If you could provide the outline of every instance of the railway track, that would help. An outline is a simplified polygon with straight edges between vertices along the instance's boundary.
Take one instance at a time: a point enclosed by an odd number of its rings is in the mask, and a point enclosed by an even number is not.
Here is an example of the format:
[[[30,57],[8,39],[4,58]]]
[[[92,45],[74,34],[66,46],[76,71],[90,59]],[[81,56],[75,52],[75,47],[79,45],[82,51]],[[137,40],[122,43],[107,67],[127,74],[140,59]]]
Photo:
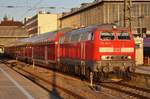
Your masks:
[[[135,97],[139,99],[150,99],[150,90],[143,88],[131,85],[124,83],[118,82],[120,83],[101,83],[101,86],[114,90],[119,92],[124,93],[130,96]]]
[[[10,64],[6,62],[7,61],[2,61],[2,63],[4,63],[8,65],[9,64],[9,67],[13,68],[13,70],[14,70],[25,77],[29,79],[40,86],[46,90],[50,92],[52,90],[48,88],[46,88],[46,86],[51,85],[57,89],[58,89],[72,96],[76,99],[76,98],[79,99],[86,99],[84,97],[72,92],[73,91],[71,91],[60,86],[50,81],[39,76],[34,73],[28,71],[24,69],[19,67],[15,68],[12,67],[15,67],[16,63],[14,62],[13,62]],[[36,80],[39,80],[42,81],[42,84],[44,82],[46,84],[48,84],[44,86],[40,83],[38,82],[40,81],[37,82]]]
[[[14,62],[8,63],[7,61],[3,61],[3,63],[7,65],[7,66],[11,68],[20,74],[29,79],[46,90],[50,92],[51,92],[51,89],[48,87],[46,86],[50,85],[56,88],[56,90],[60,90],[65,93],[68,94],[68,97],[63,99],[90,99],[94,98],[92,99],[97,99],[97,97],[102,97],[99,99],[103,99],[103,97],[111,97],[107,99],[120,99],[117,97],[112,95],[107,93],[108,92],[102,91],[100,94],[96,93],[94,92],[96,91],[91,90],[87,83],[86,82],[85,87],[89,89],[90,90],[90,94],[87,90],[85,90],[79,94],[79,93],[74,92],[75,90],[74,91],[71,90],[57,84],[53,82],[48,79],[47,78],[49,77],[45,77],[44,79],[43,74],[49,75],[48,72],[43,71],[39,70],[36,69],[41,67],[33,68],[35,69],[31,68],[29,68],[34,70],[34,72],[29,71],[23,68],[25,67],[29,67],[24,65],[26,64],[18,64],[21,65],[20,67],[16,66],[16,62]],[[81,85],[81,80],[73,77],[72,76],[68,76],[67,79],[68,80],[75,80],[75,81],[77,84],[79,80]],[[61,74],[61,73],[56,74],[58,75],[62,78],[65,79],[66,76]],[[89,97],[88,97],[82,93],[85,93],[89,95]],[[44,69],[49,71],[48,69],[42,68],[40,69]],[[40,76],[39,77],[39,72],[42,75]],[[76,91],[77,89],[81,89],[76,87],[77,88]],[[85,83],[84,81],[83,83]],[[42,83],[39,83],[40,82]]]
[[[116,91],[119,93],[122,93],[127,95],[130,96],[141,99],[150,99],[150,90],[148,89],[146,89],[144,88],[131,85],[130,85],[126,83],[118,82],[120,83],[100,83],[100,86],[107,88],[113,91],[115,90]],[[23,72],[19,72],[19,73],[23,75],[34,82],[35,82],[35,79],[32,78],[34,78],[39,79],[47,83],[48,84],[50,84],[55,87],[71,95],[75,98],[80,99],[85,99],[84,97],[75,93],[74,93],[67,89],[65,89],[62,87],[51,82],[50,81],[36,75],[35,74],[21,68],[17,68]],[[11,67],[15,66],[16,64],[12,62],[10,65],[11,65]],[[3,63],[8,64],[6,61],[3,61]],[[32,76],[32,77],[30,76],[30,77],[26,75],[33,75]],[[51,90],[49,90],[46,88],[49,92]],[[14,70],[18,72],[18,70],[17,71],[16,69]],[[115,99],[118,99],[116,98],[112,97]]]

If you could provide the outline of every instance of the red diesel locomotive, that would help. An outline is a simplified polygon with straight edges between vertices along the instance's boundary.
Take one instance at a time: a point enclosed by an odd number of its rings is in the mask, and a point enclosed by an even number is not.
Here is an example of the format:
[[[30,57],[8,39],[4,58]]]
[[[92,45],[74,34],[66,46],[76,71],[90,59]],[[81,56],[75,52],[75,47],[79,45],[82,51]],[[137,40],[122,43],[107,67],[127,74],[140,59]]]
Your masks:
[[[7,50],[5,50],[6,54],[13,55],[15,54],[18,59],[22,59],[28,62],[32,62],[36,64],[49,67],[60,71],[67,72],[80,75],[83,75],[89,78],[90,72],[93,72],[96,78],[102,76],[102,74],[111,73],[118,71],[120,72],[127,73],[134,72],[135,60],[135,44],[132,33],[129,29],[121,28],[111,25],[94,25],[96,26],[91,26],[74,30],[65,31],[61,32],[60,31],[48,33],[38,36],[32,37],[21,41],[27,41],[26,44],[21,44],[8,47],[4,48]],[[12,49],[13,49],[16,48],[16,51],[12,50],[14,51],[9,52],[11,48]]]

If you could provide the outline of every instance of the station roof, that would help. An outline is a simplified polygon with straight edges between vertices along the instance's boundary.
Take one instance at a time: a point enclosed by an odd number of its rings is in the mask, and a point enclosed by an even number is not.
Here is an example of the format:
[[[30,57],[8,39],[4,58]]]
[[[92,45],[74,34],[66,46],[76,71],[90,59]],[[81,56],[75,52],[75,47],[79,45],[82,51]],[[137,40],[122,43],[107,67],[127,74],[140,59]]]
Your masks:
[[[85,10],[96,6],[103,3],[104,2],[110,2],[114,3],[115,2],[124,2],[124,0],[96,0],[91,3],[86,3],[80,4],[82,5],[78,8],[75,8],[74,11],[72,7],[72,10],[69,12],[63,12],[65,13],[61,15],[63,16],[59,18],[61,20],[73,15],[74,15],[81,12]],[[132,2],[141,2],[139,3],[144,2],[150,2],[150,0],[132,0]]]
[[[28,36],[28,35],[25,29],[21,27],[15,26],[0,26],[0,45],[6,46],[15,41],[17,40],[15,39],[23,38],[27,38]]]
[[[27,31],[23,28],[22,27],[14,26],[0,26],[0,37],[28,37]]]

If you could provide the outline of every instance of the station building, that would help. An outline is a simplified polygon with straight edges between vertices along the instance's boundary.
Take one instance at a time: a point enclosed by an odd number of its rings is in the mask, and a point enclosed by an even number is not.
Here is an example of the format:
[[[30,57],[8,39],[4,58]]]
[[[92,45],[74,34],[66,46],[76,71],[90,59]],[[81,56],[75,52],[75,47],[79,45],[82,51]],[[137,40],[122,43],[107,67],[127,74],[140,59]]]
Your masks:
[[[28,35],[31,36],[42,34],[47,32],[57,30],[58,28],[58,18],[60,14],[53,14],[49,12],[45,12],[41,11],[34,16],[30,17],[26,17],[24,20],[24,25],[27,30]]]
[[[70,12],[63,13],[62,17],[60,19],[61,28],[66,27],[74,27],[87,26],[95,24],[103,24],[112,23],[122,27],[124,26],[124,0],[95,0],[94,2],[90,3],[85,3],[81,4],[81,7],[77,8],[72,8]],[[131,27],[135,34],[138,32],[142,32],[142,30],[148,34],[150,34],[150,0],[126,0],[128,2],[131,1],[131,5],[130,6],[128,4],[128,8],[129,7],[131,12],[131,16],[130,20],[132,24],[131,24],[132,26]],[[129,9],[127,9],[127,12],[129,12]],[[126,21],[129,21],[127,18]]]
[[[17,40],[18,39],[27,38],[28,36],[26,32],[26,30],[23,26],[23,23],[19,21],[14,21],[13,18],[8,18],[6,15],[4,18],[0,23],[0,53],[3,53],[4,51],[4,47]]]

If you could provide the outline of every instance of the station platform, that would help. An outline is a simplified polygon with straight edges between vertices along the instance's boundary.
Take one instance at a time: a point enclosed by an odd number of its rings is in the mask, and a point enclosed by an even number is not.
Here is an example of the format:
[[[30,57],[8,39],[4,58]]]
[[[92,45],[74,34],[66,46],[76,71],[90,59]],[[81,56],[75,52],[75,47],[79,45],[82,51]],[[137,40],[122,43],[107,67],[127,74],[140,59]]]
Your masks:
[[[46,91],[42,88],[32,82],[21,75],[12,70],[8,67],[5,65],[1,63],[0,64],[0,99],[58,99],[54,97],[56,96]]]
[[[150,66],[137,66],[135,72],[138,73],[143,74],[150,75]]]

